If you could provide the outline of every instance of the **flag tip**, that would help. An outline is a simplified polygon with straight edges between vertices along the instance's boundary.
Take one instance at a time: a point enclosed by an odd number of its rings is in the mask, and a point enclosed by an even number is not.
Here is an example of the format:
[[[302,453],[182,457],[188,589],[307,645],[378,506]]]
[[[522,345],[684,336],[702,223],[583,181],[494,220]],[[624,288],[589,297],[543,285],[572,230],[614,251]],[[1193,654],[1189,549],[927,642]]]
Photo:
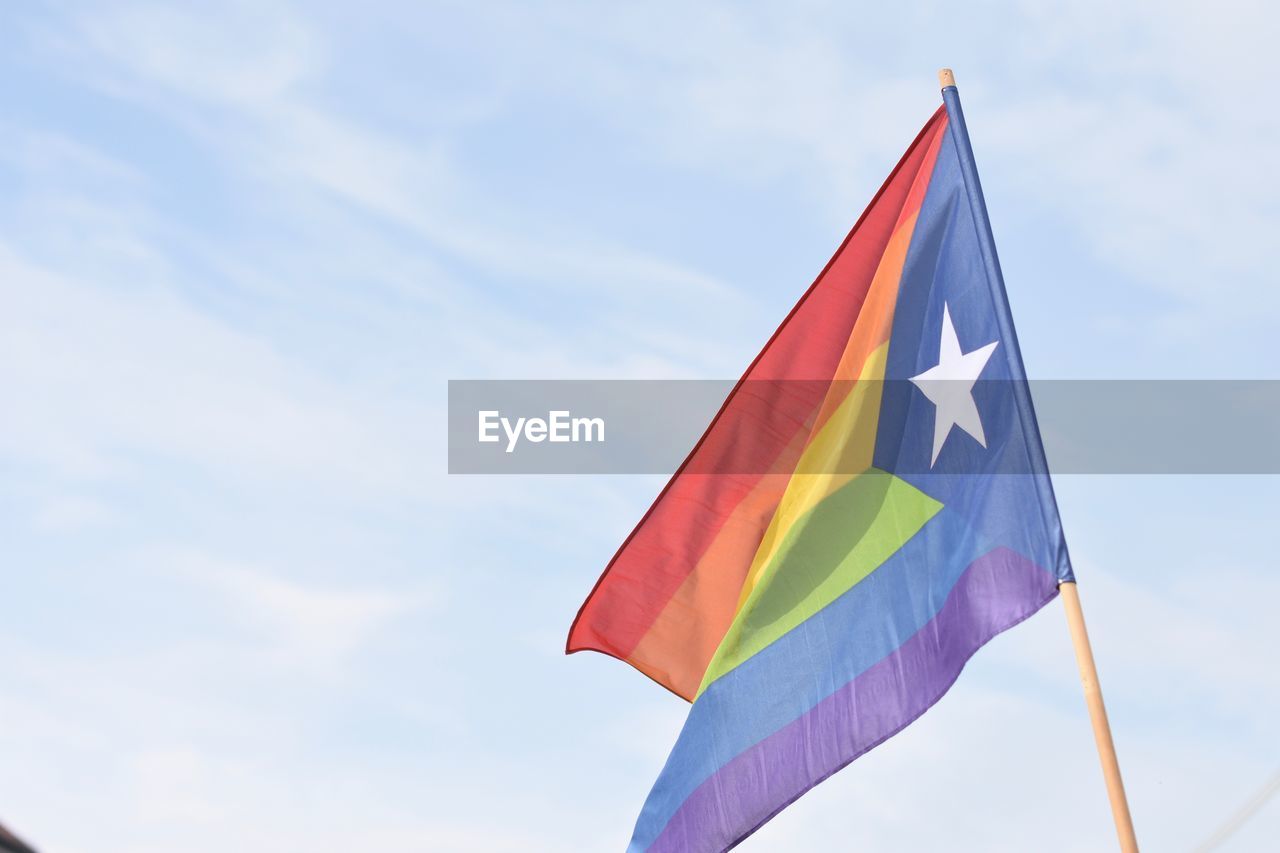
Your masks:
[[[952,87],[956,86],[955,78],[952,69],[948,68],[943,68],[938,71],[938,79],[941,88]]]

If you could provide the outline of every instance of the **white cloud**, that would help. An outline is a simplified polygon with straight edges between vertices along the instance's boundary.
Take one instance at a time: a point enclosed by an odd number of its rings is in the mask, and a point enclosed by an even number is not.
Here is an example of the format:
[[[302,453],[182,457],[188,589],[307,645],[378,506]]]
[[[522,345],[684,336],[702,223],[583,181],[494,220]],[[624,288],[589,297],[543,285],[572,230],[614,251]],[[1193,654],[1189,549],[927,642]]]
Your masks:
[[[214,157],[258,184],[248,189],[270,196],[282,192],[299,197],[302,210],[333,199],[409,231],[444,253],[492,274],[534,280],[559,298],[586,293],[630,310],[615,326],[618,333],[627,334],[658,299],[692,312],[713,305],[722,311],[741,313],[743,296],[707,274],[635,249],[599,233],[588,239],[546,220],[539,210],[514,209],[500,196],[482,190],[448,149],[448,137],[437,134],[407,140],[350,119],[308,95],[325,81],[326,69],[302,19],[278,11],[271,14],[266,36],[250,47],[241,46],[240,32],[259,28],[257,7],[227,9],[234,24],[208,30],[199,16],[171,11],[158,15],[105,7],[77,18],[84,42],[63,41],[60,49],[84,81],[158,110],[203,142]],[[289,68],[289,74],[267,75],[266,85],[249,85],[259,66]],[[148,19],[139,35],[133,21],[140,16]],[[659,324],[657,316],[644,318],[647,326]],[[671,312],[659,315],[669,324]],[[147,45],[134,49],[137,38]]]
[[[79,36],[95,49],[139,77],[177,93],[231,105],[254,104],[267,107],[298,84],[323,60],[315,37],[301,21],[283,7],[242,1],[206,7],[202,14],[191,8],[180,10],[163,3],[116,3],[108,10],[74,17]]]
[[[42,462],[71,477],[122,476],[144,456],[177,458],[214,474],[253,478],[284,470],[303,481],[336,479],[354,487],[417,489],[423,449],[397,422],[363,404],[360,391],[344,388],[280,354],[271,345],[229,328],[165,292],[148,288],[112,292],[91,281],[66,279],[20,258],[10,247],[0,246],[0,287],[7,307],[0,321],[0,375],[14,406],[0,445],[9,457]]]
[[[222,596],[239,619],[260,635],[271,660],[286,664],[305,664],[321,672],[343,664],[380,630],[394,621],[425,606],[424,594],[371,588],[322,586],[313,581],[305,583],[284,579],[262,569],[187,551],[162,549],[147,558],[165,571],[190,580]]]

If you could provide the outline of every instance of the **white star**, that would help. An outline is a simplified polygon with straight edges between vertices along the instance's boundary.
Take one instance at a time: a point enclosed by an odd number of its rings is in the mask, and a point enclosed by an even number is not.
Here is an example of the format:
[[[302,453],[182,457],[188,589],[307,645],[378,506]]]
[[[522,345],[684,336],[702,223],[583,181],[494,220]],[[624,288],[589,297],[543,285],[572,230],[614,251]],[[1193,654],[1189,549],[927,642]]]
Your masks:
[[[942,447],[954,426],[959,426],[985,448],[985,436],[977,406],[971,390],[999,342],[992,342],[970,353],[962,353],[945,301],[941,336],[939,364],[910,379],[936,407],[932,457],[930,467],[936,462]]]

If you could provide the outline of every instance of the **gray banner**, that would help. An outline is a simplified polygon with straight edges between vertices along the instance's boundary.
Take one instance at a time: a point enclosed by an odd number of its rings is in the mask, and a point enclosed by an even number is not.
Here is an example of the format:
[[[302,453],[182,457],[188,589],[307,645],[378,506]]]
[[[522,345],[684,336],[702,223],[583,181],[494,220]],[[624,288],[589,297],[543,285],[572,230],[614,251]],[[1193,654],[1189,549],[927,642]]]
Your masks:
[[[672,474],[706,430],[736,382],[726,380],[450,380],[448,390],[448,461],[450,474]],[[1051,473],[1093,474],[1280,474],[1280,380],[1041,380],[1021,386],[1006,382],[979,382],[973,391],[982,410],[1000,410],[999,395],[1032,394]],[[738,392],[769,400],[782,393],[818,398],[831,383],[748,382]],[[736,459],[707,473],[768,473],[771,462]],[[1002,473],[1036,473],[1002,469]]]

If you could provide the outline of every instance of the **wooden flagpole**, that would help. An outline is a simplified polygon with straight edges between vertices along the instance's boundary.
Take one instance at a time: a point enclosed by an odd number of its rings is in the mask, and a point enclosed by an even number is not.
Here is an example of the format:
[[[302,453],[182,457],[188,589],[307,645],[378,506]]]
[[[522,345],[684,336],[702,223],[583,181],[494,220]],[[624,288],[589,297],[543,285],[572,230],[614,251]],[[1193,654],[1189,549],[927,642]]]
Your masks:
[[[1084,692],[1122,853],[1138,853],[1138,847],[1099,683],[1093,656],[1086,629],[1076,584],[1072,581],[1059,584],[1082,682]],[[950,116],[972,170],[972,153],[969,148],[954,75],[951,69],[945,68],[938,71],[938,78],[949,113],[954,109],[956,114]],[[971,193],[977,196],[975,214],[986,219],[975,169],[965,180],[972,181]],[[989,223],[985,223],[989,239]],[[1011,327],[1007,335],[1012,338]],[[991,260],[994,265],[994,253]]]
[[[1059,591],[1065,607],[1066,615],[1101,764],[1121,850],[1125,853],[1138,853],[1138,846],[1100,686],[1093,655],[1085,624],[1076,583],[1069,581],[1060,584]]]

